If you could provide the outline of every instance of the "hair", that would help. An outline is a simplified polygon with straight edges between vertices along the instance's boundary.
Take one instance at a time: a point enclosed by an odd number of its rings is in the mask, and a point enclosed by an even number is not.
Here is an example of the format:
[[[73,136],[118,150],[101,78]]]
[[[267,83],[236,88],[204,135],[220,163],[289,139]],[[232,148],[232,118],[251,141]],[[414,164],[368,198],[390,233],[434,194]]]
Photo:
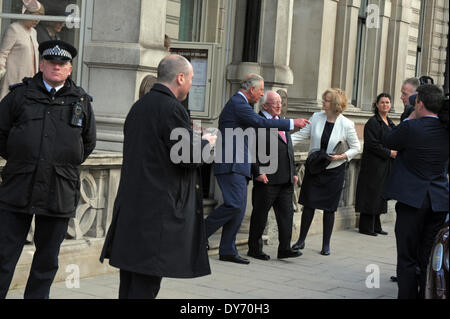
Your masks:
[[[415,92],[420,85],[420,83],[419,79],[418,79],[414,77],[413,77],[411,78],[406,79],[403,83],[403,85],[408,84],[409,84],[414,88]]]
[[[386,93],[382,93],[378,95],[375,102],[373,104],[373,110],[374,114],[379,114],[379,112],[377,106],[377,105],[383,97],[389,98],[389,99],[392,103],[392,99],[390,95],[391,94]]]
[[[328,94],[331,95],[331,105],[330,110],[337,114],[340,114],[344,112],[347,108],[348,103],[348,99],[345,94],[345,92],[338,88],[332,88],[328,89],[322,94],[322,98],[325,99]]]
[[[41,3],[40,2],[40,7],[38,11],[32,12],[27,9],[25,10],[23,14],[32,14],[41,15],[45,15],[45,8],[43,4]]]
[[[167,50],[165,51],[170,51],[171,41],[170,37],[166,34],[165,33],[164,40],[164,48]]]
[[[417,90],[418,95],[417,96],[417,101],[422,101],[426,109],[434,114],[438,114],[442,109],[443,91],[437,86],[433,84],[425,84],[418,87]]]
[[[139,99],[140,99],[146,94],[150,91],[154,84],[156,83],[157,79],[154,75],[148,74],[150,75],[145,76],[141,83],[139,90]]]
[[[281,97],[277,92],[273,91],[267,91],[261,99],[260,101],[260,105],[265,105],[267,101],[269,93],[271,92],[276,96],[278,95],[280,98],[281,100]]]
[[[262,82],[264,82],[264,78],[262,76],[255,74],[249,74],[245,79],[241,81],[240,86],[240,88],[245,90],[246,91],[250,90],[251,87],[254,87],[255,89],[259,89],[261,85]]]
[[[180,72],[187,76],[190,70],[190,63],[185,57],[175,54],[171,54],[162,59],[158,66],[157,71],[157,81],[165,83],[172,83],[176,78],[176,77]]]

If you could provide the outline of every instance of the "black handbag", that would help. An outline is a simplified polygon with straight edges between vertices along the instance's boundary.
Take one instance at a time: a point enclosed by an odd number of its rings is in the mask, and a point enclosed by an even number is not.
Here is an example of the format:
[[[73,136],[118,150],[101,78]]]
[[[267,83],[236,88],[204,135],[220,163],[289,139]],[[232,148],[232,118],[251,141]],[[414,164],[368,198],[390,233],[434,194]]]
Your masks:
[[[309,174],[314,175],[324,172],[326,168],[331,162],[328,155],[325,150],[319,150],[313,152],[309,154],[305,164],[305,170],[309,172]]]

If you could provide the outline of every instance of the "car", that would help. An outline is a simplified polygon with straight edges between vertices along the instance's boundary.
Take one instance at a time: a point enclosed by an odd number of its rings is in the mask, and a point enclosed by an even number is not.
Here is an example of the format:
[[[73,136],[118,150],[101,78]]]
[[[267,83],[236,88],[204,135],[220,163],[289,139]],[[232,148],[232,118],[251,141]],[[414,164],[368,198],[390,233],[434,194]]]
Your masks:
[[[427,280],[425,292],[425,299],[448,299],[449,279],[449,217],[448,213],[444,226],[441,228],[436,237],[433,246],[429,264],[427,268]]]

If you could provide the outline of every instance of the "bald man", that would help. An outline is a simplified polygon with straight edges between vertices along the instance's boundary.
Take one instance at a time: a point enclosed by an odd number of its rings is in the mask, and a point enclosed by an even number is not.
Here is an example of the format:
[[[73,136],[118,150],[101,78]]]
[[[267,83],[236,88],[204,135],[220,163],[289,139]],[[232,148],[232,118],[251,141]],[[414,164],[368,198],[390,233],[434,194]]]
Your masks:
[[[183,278],[192,278],[210,274],[210,270],[205,237],[200,170],[201,163],[194,163],[187,161],[175,162],[172,158],[171,150],[180,140],[171,140],[173,130],[184,130],[190,138],[191,155],[193,147],[193,134],[188,113],[180,102],[186,98],[191,87],[194,74],[192,66],[183,56],[171,55],[162,60],[158,67],[158,80],[149,93],[135,103],[127,116],[124,127],[124,140],[123,163],[119,188],[115,202],[113,219],[106,238],[101,259],[108,258],[110,265],[120,269],[119,299],[151,299],[156,297],[159,291],[162,277]],[[208,144],[208,140],[202,140],[202,147]]]

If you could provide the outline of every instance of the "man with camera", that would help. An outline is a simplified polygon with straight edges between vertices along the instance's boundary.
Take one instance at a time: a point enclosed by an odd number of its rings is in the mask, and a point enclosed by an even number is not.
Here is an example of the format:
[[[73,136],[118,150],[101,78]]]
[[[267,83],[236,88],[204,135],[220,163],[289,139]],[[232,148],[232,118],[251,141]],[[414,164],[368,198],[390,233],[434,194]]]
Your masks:
[[[35,216],[34,243],[36,247],[24,297],[34,299],[45,299],[49,297],[50,287],[58,269],[58,258],[60,246],[67,232],[69,219],[74,217],[80,194],[80,166],[95,148],[96,138],[95,120],[91,104],[91,97],[81,88],[76,86],[70,77],[72,70],[72,60],[78,51],[70,44],[57,40],[44,42],[38,47],[41,55],[40,70],[33,78],[24,78],[23,82],[10,86],[10,92],[0,103],[0,154],[7,162],[1,174],[2,180],[0,187],[0,299],[5,298],[33,218]]]

